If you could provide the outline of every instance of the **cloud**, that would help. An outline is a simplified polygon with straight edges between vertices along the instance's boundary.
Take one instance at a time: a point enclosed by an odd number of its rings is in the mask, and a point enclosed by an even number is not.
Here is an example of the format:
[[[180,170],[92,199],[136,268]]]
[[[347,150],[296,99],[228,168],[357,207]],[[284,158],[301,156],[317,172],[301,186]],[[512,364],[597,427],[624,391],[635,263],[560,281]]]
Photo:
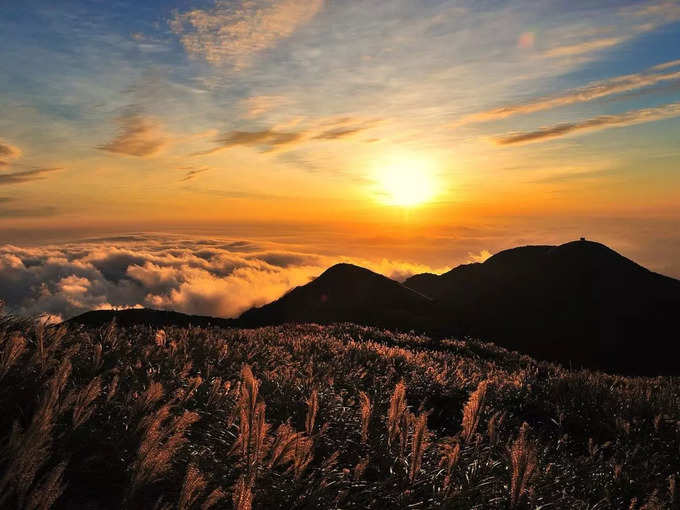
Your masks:
[[[16,202],[16,199],[12,197],[6,197],[0,196],[0,218],[42,217],[53,216],[58,212],[57,208],[50,206],[24,207],[12,207],[14,206],[7,207],[5,204]]]
[[[610,37],[581,42],[576,44],[562,46],[551,49],[546,52],[544,56],[551,57],[568,57],[581,55],[608,48],[619,44],[628,39],[625,37]]]
[[[469,253],[469,258],[470,262],[482,263],[492,256],[491,252],[485,249],[484,249],[477,253]]]
[[[620,9],[618,14],[628,19],[626,20],[619,18],[619,34],[612,36],[580,41],[572,44],[561,45],[550,49],[543,54],[547,58],[577,58],[616,46],[644,33],[650,32],[665,24],[672,23],[680,19],[680,3],[673,1],[657,2],[639,3]]]
[[[46,314],[67,318],[91,309],[142,306],[176,310],[187,313],[234,317],[253,306],[258,306],[276,299],[295,286],[303,285],[332,265],[341,261],[357,263],[391,277],[402,280],[413,274],[434,270],[428,266],[389,260],[366,260],[358,258],[322,255],[291,250],[280,244],[239,240],[185,239],[174,236],[134,235],[84,241],[57,246],[21,247],[10,245],[0,246],[0,297],[11,312],[22,314]]]
[[[225,133],[214,141],[219,145],[209,150],[192,154],[197,156],[210,154],[237,146],[259,147],[263,152],[271,152],[298,145],[311,140],[317,140],[328,141],[345,139],[369,129],[383,122],[383,119],[366,119],[358,117],[342,117],[340,118],[322,118],[311,123],[305,128],[295,131],[288,131],[272,128],[268,128],[256,131],[244,131],[236,130]]]
[[[612,127],[622,127],[680,116],[680,103],[673,103],[662,106],[631,111],[616,115],[604,115],[582,121],[570,123],[564,123],[553,126],[545,127],[535,131],[511,133],[493,138],[494,142],[499,145],[510,145],[537,142],[564,136],[582,131],[589,131],[605,129]]]
[[[59,168],[41,168],[20,172],[16,172],[9,174],[0,174],[0,185],[5,185],[18,184],[38,180],[45,178],[46,174],[62,170]]]
[[[178,35],[182,44],[189,55],[202,58],[213,64],[227,64],[238,70],[248,66],[253,55],[275,46],[281,40],[289,37],[300,27],[312,19],[323,6],[323,0],[268,0],[253,0],[225,1],[216,1],[214,8],[207,9],[196,9],[183,13],[176,12],[170,22],[170,26],[173,32]]]
[[[161,151],[169,143],[169,138],[160,126],[158,122],[151,118],[142,115],[136,112],[132,112],[120,116],[117,120],[120,127],[119,133],[111,142],[97,147],[98,149],[110,152],[132,156],[143,157],[153,156]]]
[[[304,139],[305,132],[290,132],[276,131],[270,128],[258,131],[231,131],[219,137],[216,141],[219,146],[210,150],[197,153],[193,155],[206,155],[237,146],[242,146],[261,147],[263,151],[268,152],[280,148],[298,143]]]
[[[361,132],[368,128],[365,127],[352,127],[348,128],[338,128],[324,131],[313,137],[314,139],[323,140],[332,140],[336,139],[345,138]]]
[[[657,2],[654,1],[645,3],[639,3],[626,7],[621,10],[621,14],[629,16],[652,18],[661,22],[669,23],[680,19],[680,4],[676,1],[665,1]]]
[[[545,184],[583,180],[598,179],[602,177],[607,177],[618,174],[620,172],[615,169],[602,169],[600,170],[574,171],[557,173],[549,176],[532,181],[533,183],[540,184]]]
[[[283,96],[262,95],[249,97],[241,101],[241,108],[244,112],[242,118],[251,119],[261,116],[270,111],[277,109],[290,103],[291,101],[287,98]]]
[[[631,91],[650,86],[663,82],[675,80],[680,80],[680,71],[665,73],[651,73],[649,72],[672,68],[680,65],[680,59],[653,67],[645,72],[619,76],[606,80],[594,82],[578,88],[569,90],[556,95],[537,98],[528,102],[504,106],[466,116],[457,125],[501,119],[520,114],[527,114],[577,103],[585,102],[615,94]]]
[[[14,146],[1,140],[0,141],[0,167],[8,166],[11,160],[15,159],[21,156],[21,150]]]
[[[651,70],[664,70],[670,68],[676,67],[680,67],[680,59],[676,60],[675,60],[656,65],[651,68]]]
[[[187,171],[184,177],[179,182],[184,182],[192,180],[198,175],[205,172],[211,169],[208,167],[202,167],[198,168],[190,167],[184,167],[181,169]]]
[[[0,218],[20,218],[43,217],[48,217],[53,216],[58,213],[58,209],[51,206],[40,206],[42,207],[24,208],[10,208],[0,207]]]

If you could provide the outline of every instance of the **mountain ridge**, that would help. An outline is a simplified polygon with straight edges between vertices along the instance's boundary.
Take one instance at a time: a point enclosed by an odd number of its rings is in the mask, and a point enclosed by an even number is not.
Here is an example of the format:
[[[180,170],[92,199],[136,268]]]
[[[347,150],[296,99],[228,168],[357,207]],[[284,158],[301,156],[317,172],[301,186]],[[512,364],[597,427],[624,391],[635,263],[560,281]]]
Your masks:
[[[254,327],[287,323],[331,323],[350,322],[406,331],[413,330],[434,337],[475,337],[546,360],[629,373],[680,373],[676,360],[679,342],[677,312],[680,308],[680,280],[654,273],[600,243],[582,240],[554,246],[542,245],[516,247],[496,253],[484,262],[460,265],[440,275],[429,273],[414,275],[401,283],[359,266],[343,263],[332,266],[307,284],[292,289],[275,301],[246,311],[236,319],[220,319],[181,315],[176,316],[134,312],[116,314],[124,321],[146,323],[152,318],[155,324],[172,323],[176,320],[182,324]],[[95,316],[84,314],[70,322],[91,323]],[[101,324],[108,316],[99,312],[95,313]]]

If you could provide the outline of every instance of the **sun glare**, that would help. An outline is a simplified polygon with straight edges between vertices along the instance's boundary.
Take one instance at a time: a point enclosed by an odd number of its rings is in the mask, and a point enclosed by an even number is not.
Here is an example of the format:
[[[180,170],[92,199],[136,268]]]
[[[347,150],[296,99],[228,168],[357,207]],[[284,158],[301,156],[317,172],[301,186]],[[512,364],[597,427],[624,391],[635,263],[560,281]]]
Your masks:
[[[407,207],[420,205],[431,200],[434,194],[434,188],[432,172],[429,164],[424,161],[410,158],[406,160],[388,164],[378,172],[377,180],[379,188],[379,194],[385,204]]]

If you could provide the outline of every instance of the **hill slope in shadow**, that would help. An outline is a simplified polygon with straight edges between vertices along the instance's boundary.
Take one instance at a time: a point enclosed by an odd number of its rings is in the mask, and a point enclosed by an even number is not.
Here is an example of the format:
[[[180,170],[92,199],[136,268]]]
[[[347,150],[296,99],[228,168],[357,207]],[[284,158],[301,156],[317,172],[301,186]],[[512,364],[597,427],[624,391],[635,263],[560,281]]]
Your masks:
[[[452,334],[476,336],[547,359],[632,372],[676,372],[679,335],[677,313],[680,308],[680,281],[651,272],[601,244],[587,241],[577,241],[557,246],[530,246],[511,249],[496,254],[483,263],[460,266],[442,275],[417,275],[407,280],[404,284],[436,299],[436,317],[433,321],[441,330]]]
[[[201,327],[228,327],[236,325],[236,321],[232,319],[219,318],[206,316],[190,315],[168,310],[159,310],[143,308],[130,308],[132,309],[109,310],[93,310],[70,319],[66,323],[79,324],[89,327],[100,327],[108,324],[115,320],[117,325],[125,327],[140,325],[150,326],[156,328],[173,327],[186,327],[190,326]]]

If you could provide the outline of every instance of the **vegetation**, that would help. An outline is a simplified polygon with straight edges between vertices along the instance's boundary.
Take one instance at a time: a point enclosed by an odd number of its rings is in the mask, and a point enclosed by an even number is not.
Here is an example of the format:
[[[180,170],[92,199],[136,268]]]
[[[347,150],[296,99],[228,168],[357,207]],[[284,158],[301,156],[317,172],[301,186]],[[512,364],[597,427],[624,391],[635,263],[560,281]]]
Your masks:
[[[119,328],[113,323],[104,328],[52,327],[6,318],[0,324],[0,432],[1,438],[0,507],[28,509],[69,508],[239,509],[260,508],[355,508],[642,509],[679,508],[676,482],[680,467],[680,381],[675,378],[628,378],[587,371],[571,371],[487,344],[444,340],[433,345],[428,338],[347,324],[334,326],[300,325],[247,330],[208,328]]]

